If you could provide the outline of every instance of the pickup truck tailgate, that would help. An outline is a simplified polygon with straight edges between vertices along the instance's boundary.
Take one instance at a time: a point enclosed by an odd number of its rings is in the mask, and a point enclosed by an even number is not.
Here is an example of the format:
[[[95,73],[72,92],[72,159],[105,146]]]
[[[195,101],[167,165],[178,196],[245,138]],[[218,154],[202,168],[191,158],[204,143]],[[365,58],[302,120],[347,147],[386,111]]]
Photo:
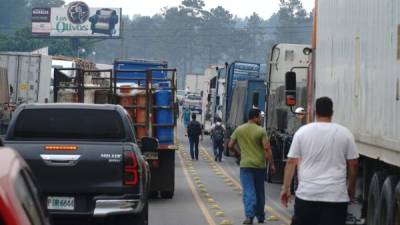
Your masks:
[[[58,193],[62,194],[75,193],[87,193],[114,194],[121,193],[123,189],[129,189],[133,192],[138,191],[137,187],[126,187],[123,183],[124,170],[123,166],[124,150],[130,148],[121,143],[70,143],[66,142],[58,143],[41,142],[17,143],[13,146],[13,142],[8,142],[7,146],[16,148],[26,161],[34,172],[41,188],[44,193]]]

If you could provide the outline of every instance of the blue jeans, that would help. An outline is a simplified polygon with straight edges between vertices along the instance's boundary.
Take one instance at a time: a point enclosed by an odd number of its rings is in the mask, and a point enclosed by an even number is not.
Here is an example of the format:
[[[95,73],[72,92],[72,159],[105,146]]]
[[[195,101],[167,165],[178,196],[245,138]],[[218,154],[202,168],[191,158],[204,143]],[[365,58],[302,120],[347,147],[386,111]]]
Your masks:
[[[194,159],[198,160],[199,150],[199,137],[189,137],[190,149],[191,158]]]
[[[246,218],[251,218],[257,217],[258,220],[265,220],[265,214],[264,210],[265,204],[265,193],[264,184],[265,172],[265,168],[240,168],[240,177],[241,183],[243,190],[243,201],[245,212]]]
[[[216,162],[217,160],[221,162],[222,158],[222,154],[224,149],[223,142],[219,142],[213,141],[213,148],[215,160]]]

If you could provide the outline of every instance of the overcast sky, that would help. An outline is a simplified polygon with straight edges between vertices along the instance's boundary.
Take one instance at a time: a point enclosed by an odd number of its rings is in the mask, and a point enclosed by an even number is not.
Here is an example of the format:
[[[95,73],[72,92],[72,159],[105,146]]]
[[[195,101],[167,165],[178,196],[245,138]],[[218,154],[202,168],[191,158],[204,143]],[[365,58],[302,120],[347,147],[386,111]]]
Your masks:
[[[183,0],[82,0],[85,2],[91,7],[110,7],[121,8],[124,15],[143,15],[150,16],[160,12],[162,8],[167,6],[170,7],[178,6]],[[207,9],[213,8],[218,6],[222,6],[227,9],[233,14],[243,18],[250,15],[254,12],[258,13],[262,17],[266,19],[279,9],[279,0],[204,0]],[[314,0],[301,0],[306,10],[309,11],[313,8]],[[64,0],[68,3],[75,0]]]

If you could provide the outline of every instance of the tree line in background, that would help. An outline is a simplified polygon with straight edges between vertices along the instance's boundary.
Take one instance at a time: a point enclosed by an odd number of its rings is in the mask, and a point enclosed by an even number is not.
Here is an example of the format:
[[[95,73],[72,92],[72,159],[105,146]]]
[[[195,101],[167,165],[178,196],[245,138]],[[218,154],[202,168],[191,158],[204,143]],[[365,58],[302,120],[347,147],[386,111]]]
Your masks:
[[[95,43],[91,40],[82,40],[81,45],[86,50],[83,56],[102,63],[112,63],[115,58],[137,58],[144,59],[165,60],[169,62],[170,67],[176,67],[182,79],[184,74],[203,73],[205,68],[211,64],[222,65],[226,62],[237,60],[253,62],[266,63],[272,46],[277,43],[310,43],[312,28],[312,14],[307,12],[302,6],[300,0],[280,0],[280,9],[268,19],[264,19],[255,13],[245,18],[238,18],[221,6],[209,10],[205,10],[205,4],[203,0],[183,0],[179,7],[163,8],[160,13],[153,16],[123,16],[122,21],[122,38],[102,41]],[[64,1],[60,0],[0,0],[0,22],[0,51],[29,51],[49,45],[49,52],[53,55],[74,55],[69,39],[51,38],[39,39],[30,37],[30,17],[32,7],[55,7],[64,5]],[[89,54],[95,51],[95,55]]]

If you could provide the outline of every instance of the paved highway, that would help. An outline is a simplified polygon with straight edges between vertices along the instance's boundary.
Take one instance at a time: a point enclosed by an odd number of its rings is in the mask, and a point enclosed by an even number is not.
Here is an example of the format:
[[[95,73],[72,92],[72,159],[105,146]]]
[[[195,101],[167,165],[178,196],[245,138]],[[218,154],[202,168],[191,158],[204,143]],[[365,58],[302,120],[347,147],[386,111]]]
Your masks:
[[[239,168],[233,157],[224,157],[221,163],[213,162],[212,144],[209,136],[205,136],[200,148],[200,156],[199,161],[193,161],[190,159],[188,138],[184,136],[183,127],[179,124],[178,131],[179,150],[176,155],[176,181],[175,194],[174,198],[169,200],[163,199],[151,199],[149,207],[149,225],[230,225],[241,225],[244,219],[244,215],[241,190],[239,178]],[[266,212],[266,224],[275,225],[289,225],[292,209],[285,209],[280,206],[279,201],[280,185],[265,183],[267,195]],[[82,223],[62,221],[68,225],[89,224],[86,222]],[[112,222],[102,221],[103,225],[112,225]]]
[[[212,144],[210,138],[206,136],[201,144],[199,161],[191,161],[188,146],[188,140],[183,133],[183,127],[179,125],[178,132],[180,147],[176,155],[176,189],[174,198],[170,200],[155,199],[151,200],[150,204],[149,225],[207,225],[230,224],[242,224],[244,217],[240,184],[239,179],[239,168],[232,157],[224,157],[222,163],[217,163],[213,161]],[[267,212],[267,224],[276,225],[290,224],[290,216],[293,209],[284,209],[280,206],[279,201],[280,185],[265,183],[267,194],[266,214]]]

